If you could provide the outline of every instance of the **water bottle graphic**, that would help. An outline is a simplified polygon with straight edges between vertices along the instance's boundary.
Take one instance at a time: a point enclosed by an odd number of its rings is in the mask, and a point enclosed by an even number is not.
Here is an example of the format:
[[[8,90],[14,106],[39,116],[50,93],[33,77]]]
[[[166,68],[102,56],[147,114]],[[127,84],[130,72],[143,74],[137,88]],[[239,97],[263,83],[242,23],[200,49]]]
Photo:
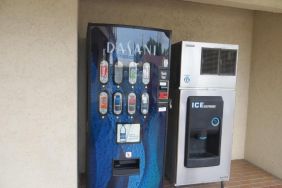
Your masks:
[[[149,110],[149,94],[147,93],[143,93],[141,97],[141,112],[143,115],[147,115]]]
[[[119,61],[115,63],[114,68],[114,82],[117,84],[121,84],[123,80],[123,63]]]
[[[102,60],[100,63],[100,81],[102,84],[106,84],[108,82],[109,68],[108,62],[106,60]]]
[[[147,85],[148,83],[149,85],[150,79],[150,64],[147,62],[146,61],[143,65],[143,75],[142,80],[143,84]]]
[[[122,112],[122,94],[120,92],[116,92],[114,95],[114,97],[113,110],[115,115],[120,115]]]
[[[99,95],[99,111],[101,115],[106,115],[108,111],[108,94],[106,92],[102,91]]]
[[[137,80],[137,63],[133,62],[130,62],[129,65],[129,83],[131,84],[135,84]]]
[[[101,62],[100,63],[99,67],[100,71],[99,69],[100,74],[99,75],[99,79],[102,84],[106,84],[108,82],[109,78],[108,79],[109,73],[109,64],[106,60],[106,52],[104,48],[103,50],[103,58]]]
[[[121,143],[125,143],[126,141],[126,130],[125,125],[121,125],[120,130],[120,141]]]
[[[131,93],[128,94],[128,114],[133,115],[135,114],[136,110],[136,94],[131,92]]]

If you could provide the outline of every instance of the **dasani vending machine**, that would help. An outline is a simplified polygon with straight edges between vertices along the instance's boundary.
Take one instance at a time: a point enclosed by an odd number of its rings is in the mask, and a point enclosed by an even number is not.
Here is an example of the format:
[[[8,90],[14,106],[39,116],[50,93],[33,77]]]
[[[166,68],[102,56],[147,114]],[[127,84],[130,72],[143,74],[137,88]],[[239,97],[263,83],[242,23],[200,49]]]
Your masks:
[[[167,126],[168,104],[170,57],[170,31],[155,29],[120,25],[98,24],[89,24],[87,33],[88,77],[88,153],[87,157],[88,179],[88,188],[159,188],[163,187],[163,182],[165,147],[166,134]]]

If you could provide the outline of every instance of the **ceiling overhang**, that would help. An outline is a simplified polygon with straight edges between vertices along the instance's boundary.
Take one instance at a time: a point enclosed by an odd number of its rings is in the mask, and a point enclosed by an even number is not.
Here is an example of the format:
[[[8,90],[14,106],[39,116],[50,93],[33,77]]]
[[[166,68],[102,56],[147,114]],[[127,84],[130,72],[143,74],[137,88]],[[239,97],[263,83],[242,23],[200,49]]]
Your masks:
[[[269,12],[282,13],[282,0],[185,0],[183,1],[188,1],[200,3],[218,5],[231,7],[240,8],[254,10],[267,11]]]

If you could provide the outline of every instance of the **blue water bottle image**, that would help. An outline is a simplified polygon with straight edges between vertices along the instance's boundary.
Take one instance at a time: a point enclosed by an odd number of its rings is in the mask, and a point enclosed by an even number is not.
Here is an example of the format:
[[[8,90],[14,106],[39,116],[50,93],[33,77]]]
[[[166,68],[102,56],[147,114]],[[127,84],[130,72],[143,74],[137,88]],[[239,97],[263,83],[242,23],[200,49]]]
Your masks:
[[[120,130],[120,143],[125,143],[126,141],[126,130],[125,125],[121,125]]]

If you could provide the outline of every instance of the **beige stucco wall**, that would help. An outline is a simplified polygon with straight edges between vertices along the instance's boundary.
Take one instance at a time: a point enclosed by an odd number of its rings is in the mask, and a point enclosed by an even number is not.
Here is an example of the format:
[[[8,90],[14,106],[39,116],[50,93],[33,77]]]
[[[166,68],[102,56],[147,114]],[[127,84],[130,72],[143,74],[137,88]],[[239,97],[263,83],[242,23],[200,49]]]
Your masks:
[[[282,102],[281,98],[282,94],[282,20],[282,14],[276,14],[257,12],[255,16],[254,32],[253,55],[251,74],[249,102],[248,123],[246,145],[246,159],[279,177],[282,178],[282,108]]]
[[[77,67],[77,0],[0,0],[0,7],[0,188],[77,188],[77,149],[76,145],[77,135],[77,87],[76,83]]]
[[[80,51],[81,64],[84,59],[84,44],[87,22],[112,23],[135,25],[168,29],[173,31],[173,42],[184,40],[203,41],[207,42],[226,43],[240,44],[237,86],[235,121],[233,143],[233,159],[239,159],[244,158],[244,150],[247,114],[249,79],[249,74],[251,58],[252,32],[253,18],[252,11],[239,9],[193,3],[189,2],[170,0],[145,0],[141,1],[121,0],[84,0],[80,1],[79,16],[79,37],[81,46]]]

